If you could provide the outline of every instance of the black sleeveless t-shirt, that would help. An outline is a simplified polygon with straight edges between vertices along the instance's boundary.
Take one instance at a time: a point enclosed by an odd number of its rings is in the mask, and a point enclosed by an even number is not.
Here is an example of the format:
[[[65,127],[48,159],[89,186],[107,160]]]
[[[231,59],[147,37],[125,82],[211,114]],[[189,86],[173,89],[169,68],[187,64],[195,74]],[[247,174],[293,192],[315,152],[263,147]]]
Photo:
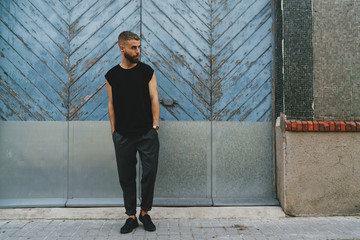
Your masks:
[[[135,136],[143,134],[150,130],[153,126],[153,121],[150,96],[149,91],[149,82],[153,76],[154,70],[149,66],[139,61],[136,66],[130,69],[125,69],[118,65],[115,66],[106,73],[105,77],[111,86],[112,90],[113,101],[115,116],[115,130],[122,135],[127,136]]]

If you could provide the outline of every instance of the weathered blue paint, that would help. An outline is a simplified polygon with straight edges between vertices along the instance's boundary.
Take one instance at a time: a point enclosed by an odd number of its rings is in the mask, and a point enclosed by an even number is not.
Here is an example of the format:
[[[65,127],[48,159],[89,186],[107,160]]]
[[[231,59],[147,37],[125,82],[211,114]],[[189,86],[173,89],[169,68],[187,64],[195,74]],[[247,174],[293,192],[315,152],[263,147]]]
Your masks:
[[[199,121],[210,120],[211,116],[211,50],[210,46],[211,42],[211,14],[210,7],[204,9],[203,5],[210,5],[209,1],[192,1],[191,7],[182,1],[177,1],[172,3],[168,3],[164,1],[159,0],[155,1],[143,1],[142,21],[143,49],[145,58],[156,70],[159,86],[167,95],[163,95],[160,91],[160,98],[164,101],[176,102],[169,107],[162,103],[161,115],[161,119],[167,120],[162,114],[162,112],[169,113],[177,120],[194,120]],[[191,9],[197,9],[196,13]]]
[[[6,85],[8,90],[4,96],[6,102],[10,95],[17,100],[13,105],[12,112],[23,120],[65,120],[67,112],[67,93],[66,88],[67,78],[67,72],[64,66],[65,56],[63,51],[47,34],[46,30],[38,26],[36,22],[32,19],[37,12],[33,8],[29,10],[30,6],[17,1],[0,2],[0,27],[1,55],[0,62],[1,70],[0,74],[1,78],[1,85]],[[19,116],[18,111],[25,111],[30,114],[27,116]],[[6,120],[17,120],[11,116],[1,116]],[[31,10],[35,12],[31,15],[27,15]]]
[[[165,120],[175,119],[180,120],[196,120],[269,121],[271,117],[271,100],[272,88],[267,87],[272,74],[271,65],[272,59],[271,34],[271,10],[270,1],[265,0],[235,1],[193,1],[189,2],[179,1],[173,4],[158,0],[144,1],[143,6],[142,24],[143,46],[143,58],[155,68],[157,73],[160,91],[160,97],[165,101],[176,103],[169,106],[162,104],[161,118]]]
[[[272,57],[271,34],[272,25],[270,1],[260,0],[251,0],[247,1],[228,1],[215,12],[215,24],[213,36],[214,37],[213,52],[213,91],[212,95],[213,109],[213,120],[254,121],[267,121],[271,120],[271,111],[272,103],[271,98],[272,88],[267,88],[272,75]]]
[[[271,84],[272,64],[271,27],[272,23],[270,0],[232,0],[224,1],[198,0],[194,1],[132,0],[65,0],[61,1],[53,0],[0,1],[0,79],[1,104],[0,119],[21,121],[28,120],[62,121],[71,120],[89,121],[108,120],[107,111],[107,96],[104,82],[104,75],[107,70],[121,61],[121,54],[117,45],[117,36],[121,31],[129,29],[141,35],[142,39],[141,60],[148,63],[155,69],[159,87],[162,120],[209,121],[213,120],[230,121],[269,121],[271,117],[272,88]]]
[[[70,73],[70,97],[69,116],[70,120],[100,120],[107,119],[107,94],[105,90],[105,81],[104,76],[106,71],[121,61],[120,52],[117,43],[117,39],[118,35],[121,31],[129,29],[140,34],[140,16],[139,1],[107,1],[103,0],[97,2],[92,6],[78,19],[71,26],[74,35],[70,42],[72,53],[70,57],[71,68]]]

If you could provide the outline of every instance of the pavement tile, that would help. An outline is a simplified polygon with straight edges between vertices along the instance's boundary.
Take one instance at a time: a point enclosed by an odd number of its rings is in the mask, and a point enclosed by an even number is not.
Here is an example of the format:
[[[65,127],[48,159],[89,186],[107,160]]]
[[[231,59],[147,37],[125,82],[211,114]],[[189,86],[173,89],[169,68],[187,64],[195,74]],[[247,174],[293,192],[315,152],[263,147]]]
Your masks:
[[[173,240],[182,239],[194,239],[198,240],[205,239],[254,239],[279,240],[284,239],[288,240],[299,239],[337,240],[344,239],[360,239],[360,217],[323,217],[319,218],[313,217],[311,218],[291,218],[269,219],[226,219],[202,220],[196,219],[188,220],[184,219],[170,220],[158,220],[154,221],[157,227],[157,231],[153,232],[148,232],[144,230],[142,224],[134,231],[129,234],[120,234],[119,231],[124,221],[108,220],[26,220],[0,221],[0,240],[39,239],[44,240],[65,239],[78,240],[76,239],[88,240],[93,239],[97,240],[128,239],[169,239]]]

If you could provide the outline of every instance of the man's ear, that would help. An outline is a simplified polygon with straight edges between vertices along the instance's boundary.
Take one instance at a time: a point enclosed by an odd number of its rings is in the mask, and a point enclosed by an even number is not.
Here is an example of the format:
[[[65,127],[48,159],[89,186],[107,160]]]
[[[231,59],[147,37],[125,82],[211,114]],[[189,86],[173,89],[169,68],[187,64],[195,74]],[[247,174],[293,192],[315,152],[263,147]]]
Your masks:
[[[120,50],[122,52],[123,52],[125,47],[124,46],[119,44]]]

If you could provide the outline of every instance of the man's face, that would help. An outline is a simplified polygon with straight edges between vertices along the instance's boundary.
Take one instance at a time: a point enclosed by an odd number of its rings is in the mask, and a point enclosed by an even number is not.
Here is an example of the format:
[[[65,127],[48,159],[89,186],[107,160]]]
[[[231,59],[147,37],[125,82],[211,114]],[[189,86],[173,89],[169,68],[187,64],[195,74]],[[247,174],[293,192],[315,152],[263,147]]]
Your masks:
[[[132,63],[136,63],[139,61],[140,45],[140,41],[138,40],[128,40],[124,46],[121,45],[120,48],[124,56],[128,61]]]

